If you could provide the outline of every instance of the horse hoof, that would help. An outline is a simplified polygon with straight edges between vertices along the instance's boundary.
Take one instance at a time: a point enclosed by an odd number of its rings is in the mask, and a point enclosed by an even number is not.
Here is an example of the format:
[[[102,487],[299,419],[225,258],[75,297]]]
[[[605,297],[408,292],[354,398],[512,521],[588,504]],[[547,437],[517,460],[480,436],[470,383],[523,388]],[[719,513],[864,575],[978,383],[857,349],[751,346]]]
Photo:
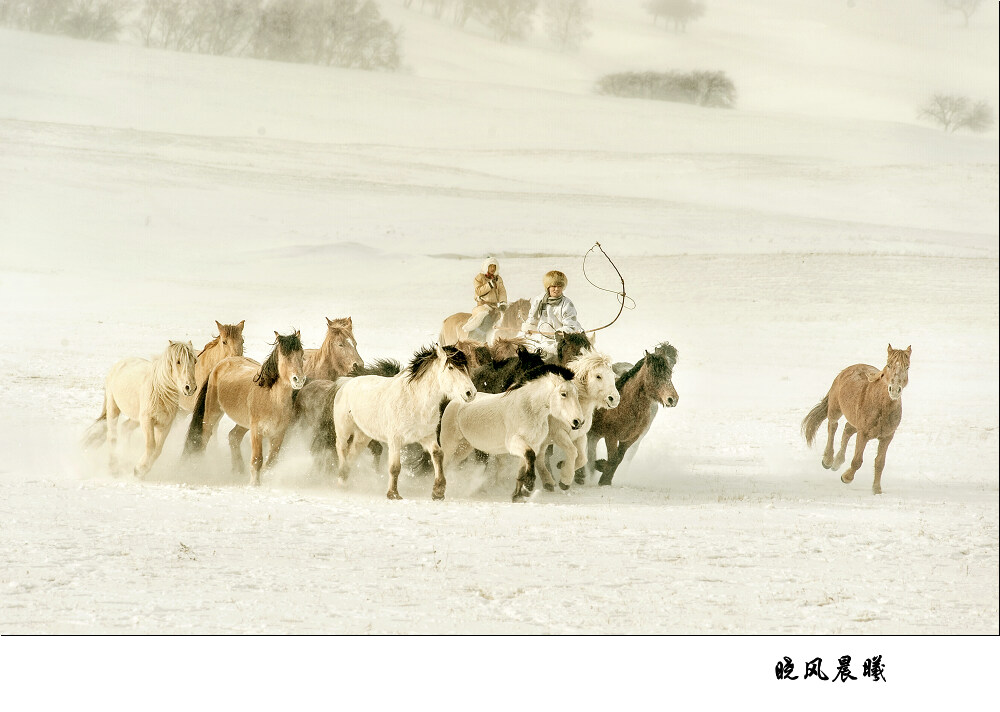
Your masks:
[[[393,491],[389,491],[391,492],[387,492],[387,498],[391,500],[402,500],[402,497],[398,494],[400,493]]]
[[[586,479],[584,475],[576,475],[574,478],[574,482],[579,485],[583,485],[586,483]]]
[[[876,485],[874,485],[872,489],[873,495],[880,495],[882,494],[882,490],[880,486]]]
[[[545,490],[549,492],[553,492],[555,488],[553,484],[548,483],[544,483],[543,486]]]
[[[436,492],[432,492],[432,500],[437,501],[444,500],[445,496],[444,492],[440,492],[434,491]]]
[[[570,489],[570,485],[559,482],[559,487],[564,491],[566,491]]]
[[[607,461],[603,459],[595,461],[595,469],[603,473],[607,467]]]
[[[610,479],[606,480],[602,477],[599,481],[599,486],[609,486],[611,485],[611,481]]]
[[[832,464],[828,464],[824,459],[824,461],[820,461],[824,469],[831,470],[829,469],[834,469]]]
[[[840,478],[842,482],[846,484],[850,484],[853,481],[854,477],[853,475],[849,475],[846,473],[840,476]]]

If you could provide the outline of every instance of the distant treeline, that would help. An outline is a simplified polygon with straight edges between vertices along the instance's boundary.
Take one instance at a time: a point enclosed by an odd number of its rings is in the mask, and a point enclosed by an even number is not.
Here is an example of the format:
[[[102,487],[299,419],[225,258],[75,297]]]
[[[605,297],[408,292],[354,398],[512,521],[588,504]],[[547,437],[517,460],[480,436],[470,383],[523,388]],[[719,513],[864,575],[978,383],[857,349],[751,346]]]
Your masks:
[[[723,71],[696,71],[685,73],[673,71],[661,72],[646,72],[626,72],[607,75],[598,80],[596,88],[598,93],[624,97],[654,99],[666,101],[687,103],[708,107],[734,108],[736,100],[736,89],[732,81]]]
[[[401,63],[399,34],[381,14],[374,0],[0,0],[0,25],[37,32],[67,35],[78,38],[113,42],[130,39],[149,47],[210,54],[237,56],[375,70],[396,70]]]

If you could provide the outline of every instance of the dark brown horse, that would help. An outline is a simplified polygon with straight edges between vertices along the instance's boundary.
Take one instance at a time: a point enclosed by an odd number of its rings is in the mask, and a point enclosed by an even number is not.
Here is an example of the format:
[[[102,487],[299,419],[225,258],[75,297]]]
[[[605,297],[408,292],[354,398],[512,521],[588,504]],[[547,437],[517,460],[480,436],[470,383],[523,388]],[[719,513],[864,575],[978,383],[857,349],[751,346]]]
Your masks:
[[[673,364],[676,360],[676,350],[671,346],[673,359],[665,358],[662,344],[652,353],[646,351],[644,355],[632,368],[617,379],[616,383],[621,399],[618,407],[612,410],[599,409],[594,412],[593,423],[588,434],[588,462],[593,462],[596,468],[601,471],[600,485],[610,485],[617,469],[629,448],[643,436],[656,413],[656,404],[674,408],[680,398],[672,383]],[[603,437],[607,451],[607,460],[595,460],[597,443]],[[581,482],[583,473],[578,471],[576,481]]]
[[[836,470],[844,464],[849,439],[857,433],[855,452],[850,468],[841,476],[842,483],[850,483],[863,463],[864,448],[871,439],[879,439],[879,444],[874,467],[873,494],[882,494],[880,482],[888,447],[901,420],[901,392],[908,383],[908,372],[912,349],[896,350],[889,343],[886,366],[880,371],[871,365],[857,364],[844,369],[835,379],[826,397],[812,409],[802,422],[802,432],[808,444],[812,444],[822,420],[828,420],[828,438],[822,461],[824,468]],[[847,419],[839,451],[834,458],[833,450],[836,433],[842,414]]]

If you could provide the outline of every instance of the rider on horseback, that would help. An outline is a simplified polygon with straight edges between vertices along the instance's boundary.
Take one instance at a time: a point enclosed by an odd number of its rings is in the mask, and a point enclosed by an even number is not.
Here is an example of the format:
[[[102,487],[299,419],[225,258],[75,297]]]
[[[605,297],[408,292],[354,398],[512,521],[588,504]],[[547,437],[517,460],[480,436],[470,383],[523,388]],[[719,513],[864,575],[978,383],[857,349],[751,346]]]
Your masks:
[[[503,281],[498,272],[498,264],[495,258],[487,257],[482,264],[481,272],[474,279],[474,288],[476,304],[463,328],[470,335],[479,328],[488,315],[492,317],[488,325],[491,326],[507,307],[507,296]]]
[[[553,270],[544,274],[543,283],[546,291],[531,300],[528,319],[523,323],[522,333],[537,343],[542,350],[554,359],[558,350],[554,332],[560,331],[569,332],[580,332],[585,331],[577,319],[577,310],[568,297],[564,296],[563,291],[568,281],[564,272]]]

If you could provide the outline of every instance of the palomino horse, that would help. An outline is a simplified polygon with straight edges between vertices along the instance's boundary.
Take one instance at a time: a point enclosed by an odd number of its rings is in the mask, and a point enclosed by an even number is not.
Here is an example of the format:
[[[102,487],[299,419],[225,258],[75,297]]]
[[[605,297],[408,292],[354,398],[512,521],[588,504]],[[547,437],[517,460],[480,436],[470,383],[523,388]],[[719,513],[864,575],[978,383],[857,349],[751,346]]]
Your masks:
[[[210,372],[219,361],[226,357],[243,355],[244,347],[243,329],[245,320],[235,325],[216,323],[219,333],[212,341],[208,342],[198,355],[195,372],[196,382],[196,390],[190,395],[180,395],[180,408],[187,412],[193,411],[197,401],[197,393],[205,382]]]
[[[491,343],[497,338],[513,338],[517,336],[523,323],[527,318],[530,305],[530,301],[526,299],[520,299],[510,303],[502,313],[499,309],[492,311],[492,322],[489,316],[475,332],[489,336],[487,340]],[[471,316],[470,312],[460,312],[447,317],[443,322],[439,340],[442,345],[453,345],[458,341],[470,339],[470,335],[463,327]]]
[[[228,435],[234,471],[245,471],[240,448],[244,436],[249,430],[251,437],[251,484],[259,486],[261,466],[270,467],[276,459],[293,414],[292,392],[302,387],[305,381],[300,332],[296,332],[285,337],[275,332],[276,340],[274,348],[262,365],[251,359],[243,357],[230,357],[222,360],[212,371],[201,389],[188,432],[186,452],[202,451],[215,432],[223,413],[237,423]],[[269,450],[266,465],[263,459],[263,440],[269,438]]]
[[[536,467],[546,490],[554,490],[554,480],[548,466],[546,454],[549,445],[556,445],[564,451],[564,459],[560,466],[559,486],[564,490],[569,489],[576,471],[581,470],[587,462],[587,435],[591,426],[595,409],[599,407],[613,409],[618,406],[620,395],[616,387],[611,358],[606,354],[593,351],[586,351],[568,364],[568,368],[574,373],[574,382],[579,388],[579,401],[584,415],[583,424],[574,431],[561,420],[550,415],[548,421],[548,438],[541,451],[541,456],[536,459]]]
[[[908,372],[912,348],[897,351],[889,343],[886,366],[880,371],[871,365],[858,364],[847,367],[837,375],[826,397],[809,412],[802,422],[802,433],[810,446],[822,421],[828,420],[828,438],[822,461],[824,468],[837,470],[845,463],[848,440],[857,433],[854,457],[850,467],[841,477],[842,482],[850,483],[863,462],[864,449],[870,440],[878,438],[879,442],[874,468],[873,494],[882,494],[880,482],[887,450],[902,419],[901,393],[908,383]],[[842,414],[846,421],[839,451],[834,458],[833,450],[836,433]]]
[[[655,403],[668,407],[676,407],[679,397],[672,383],[672,361],[656,353],[646,351],[643,357],[628,371],[618,378],[616,384],[621,396],[620,405],[614,410],[599,409],[595,411],[592,425],[588,435],[588,458],[602,474],[598,484],[606,486],[611,484],[612,479],[626,452],[647,430],[656,412],[652,407]],[[607,460],[595,461],[597,442],[603,437],[607,451]],[[578,472],[576,481],[580,482],[585,473]]]
[[[346,480],[352,463],[361,449],[373,439],[388,444],[390,483],[386,496],[390,499],[401,499],[398,490],[398,479],[401,468],[401,449],[408,443],[419,443],[431,456],[435,474],[432,498],[443,499],[445,483],[442,467],[442,457],[437,435],[441,402],[443,398],[471,401],[477,393],[470,379],[465,355],[453,347],[432,346],[416,352],[407,369],[390,378],[372,375],[342,379],[334,401],[334,420],[340,480]]]
[[[324,341],[319,349],[304,349],[305,375],[310,378],[332,380],[348,374],[353,368],[362,366],[363,364],[356,347],[357,344],[353,334],[353,326],[351,317],[332,320],[326,317],[327,331]]]
[[[136,357],[123,359],[112,366],[105,381],[105,397],[101,414],[86,436],[86,445],[96,444],[106,437],[110,452],[110,470],[115,473],[118,469],[117,454],[118,417],[123,414],[127,419],[127,434],[141,425],[145,439],[145,452],[134,468],[134,476],[141,477],[145,475],[158,457],[178,411],[178,401],[181,394],[188,395],[195,392],[195,367],[196,359],[191,342],[170,341],[164,353],[152,361]]]
[[[562,421],[572,430],[579,430],[583,424],[584,414],[580,405],[577,386],[573,382],[573,372],[561,366],[544,365],[527,374],[525,384],[500,394],[479,394],[474,401],[465,403],[451,401],[444,409],[441,421],[440,439],[445,462],[450,468],[463,462],[476,450],[492,455],[510,454],[522,459],[511,501],[520,501],[533,490],[536,455],[547,441],[550,416]]]

